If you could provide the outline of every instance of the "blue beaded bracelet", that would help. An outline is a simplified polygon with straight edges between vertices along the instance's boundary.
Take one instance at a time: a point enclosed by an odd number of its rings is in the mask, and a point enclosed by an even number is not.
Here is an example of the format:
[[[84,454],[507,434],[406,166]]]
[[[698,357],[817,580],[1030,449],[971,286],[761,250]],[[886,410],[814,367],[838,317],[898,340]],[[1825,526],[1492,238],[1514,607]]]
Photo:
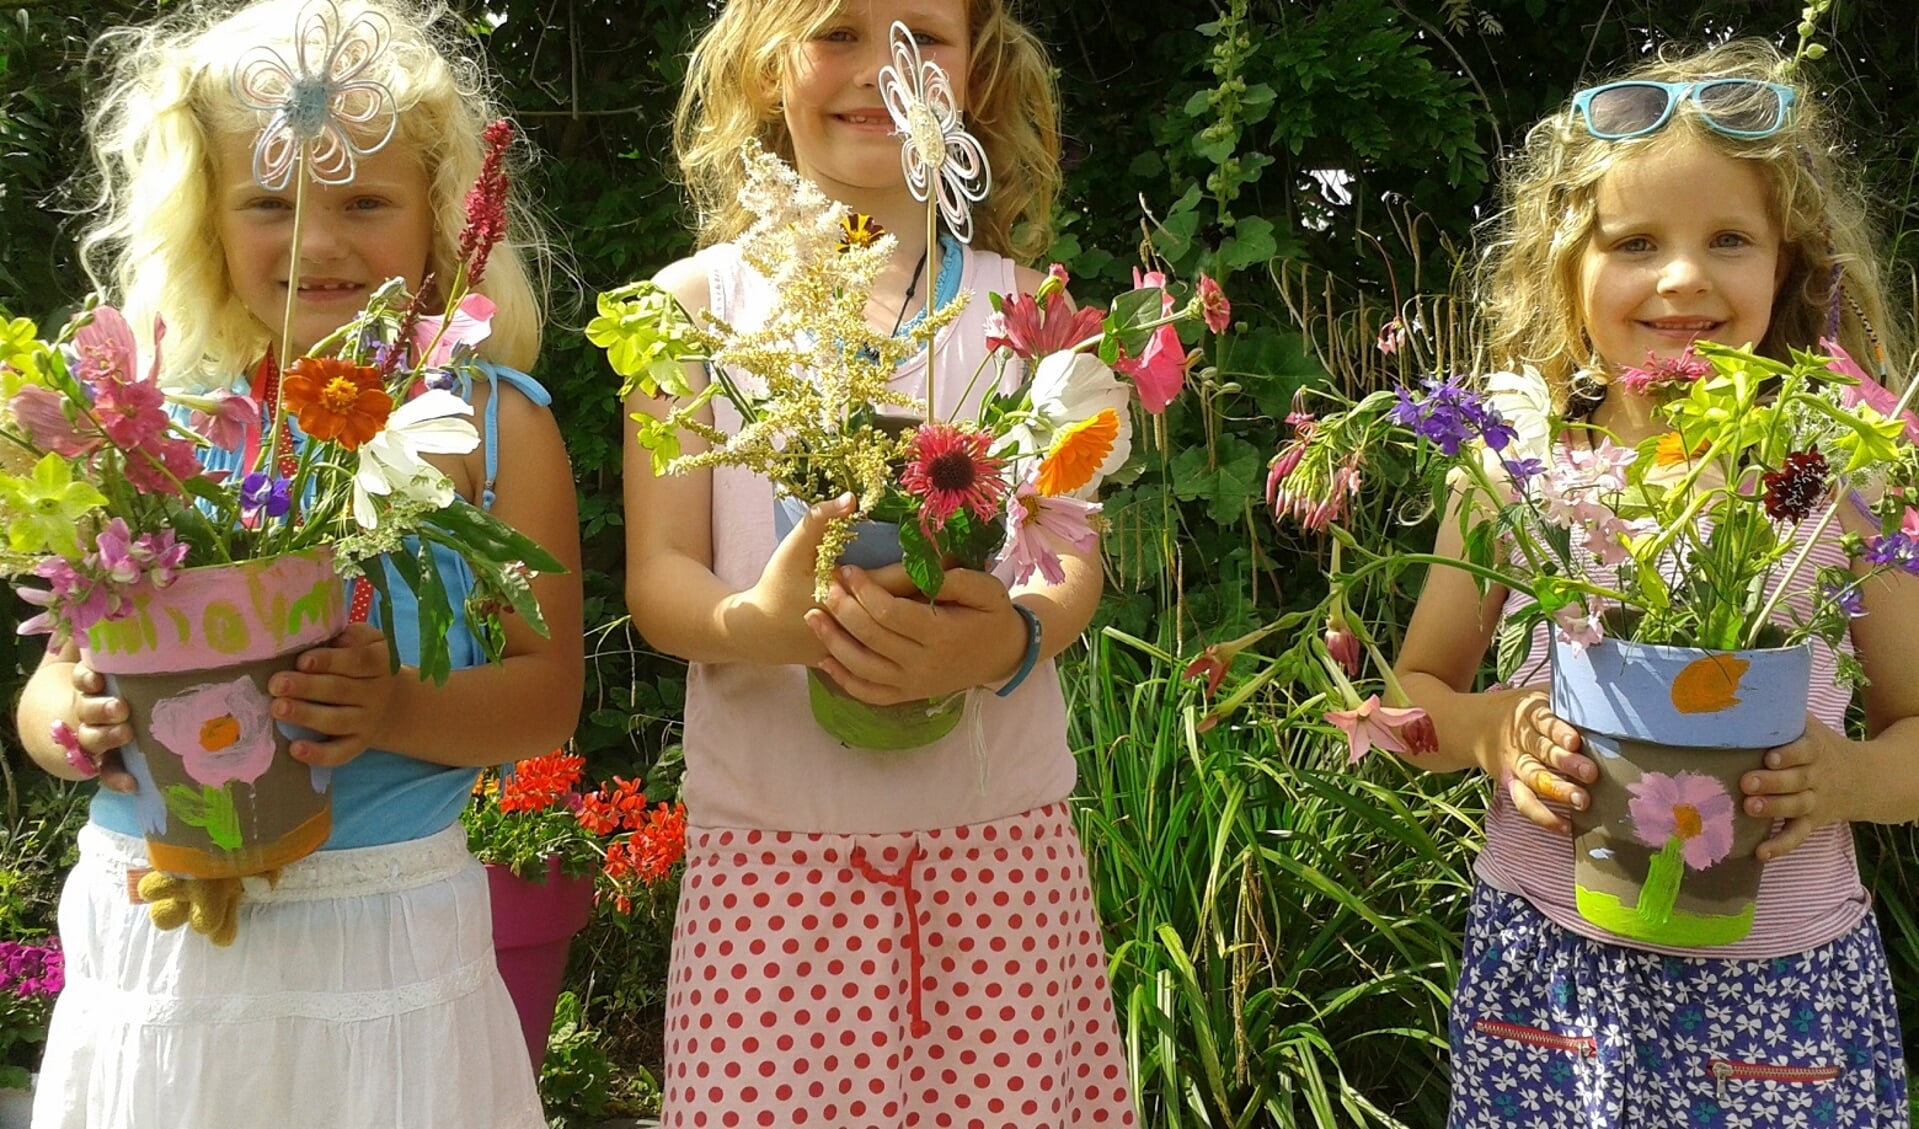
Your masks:
[[[1004,698],[1012,694],[1033,671],[1039,658],[1042,636],[1042,626],[1039,617],[1027,607],[1013,602],[1013,608],[1024,619],[1027,633],[1026,648],[1020,665],[1012,677],[995,692],[996,696]]]

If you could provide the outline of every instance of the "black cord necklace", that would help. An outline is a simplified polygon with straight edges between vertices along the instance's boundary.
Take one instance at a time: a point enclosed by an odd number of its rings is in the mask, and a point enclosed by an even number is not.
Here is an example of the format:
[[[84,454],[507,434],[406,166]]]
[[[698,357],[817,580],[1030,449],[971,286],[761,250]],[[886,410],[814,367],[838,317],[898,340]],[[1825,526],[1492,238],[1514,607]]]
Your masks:
[[[906,313],[916,292],[918,282],[926,266],[928,257],[927,251],[923,250],[917,260],[911,277],[904,291],[894,326],[889,336],[897,336],[904,321]]]

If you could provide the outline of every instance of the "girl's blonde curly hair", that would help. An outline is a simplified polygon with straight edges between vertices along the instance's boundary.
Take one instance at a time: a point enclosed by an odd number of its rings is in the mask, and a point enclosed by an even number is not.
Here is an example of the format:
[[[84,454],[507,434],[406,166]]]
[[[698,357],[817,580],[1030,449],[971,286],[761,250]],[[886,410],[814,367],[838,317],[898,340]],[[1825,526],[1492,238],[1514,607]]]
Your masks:
[[[216,221],[216,147],[227,136],[251,137],[263,122],[235,100],[231,86],[232,67],[251,46],[269,45],[291,60],[302,0],[259,0],[210,12],[198,6],[104,35],[97,46],[114,62],[107,93],[90,115],[88,129],[96,163],[94,219],[80,242],[83,261],[96,287],[121,306],[138,333],[148,334],[157,316],[166,323],[164,382],[201,387],[225,385],[261,358],[277,328],[262,324],[234,294]],[[427,271],[443,281],[452,279],[468,191],[486,154],[482,131],[498,115],[481,67],[458,47],[443,6],[430,0],[336,0],[343,29],[365,12],[385,17],[392,31],[386,51],[364,77],[384,83],[394,95],[399,121],[390,145],[417,154],[427,174],[434,223]],[[490,336],[477,347],[484,358],[522,370],[532,367],[539,351],[544,314],[528,261],[545,262],[545,239],[516,196],[509,203],[509,236],[493,251],[480,291],[496,303]]]
[[[709,245],[738,237],[752,220],[736,198],[745,180],[740,155],[748,138],[792,163],[794,156],[780,107],[782,85],[793,50],[827,25],[838,13],[841,0],[732,0],[694,48],[676,116],[674,149],[697,213],[699,243]],[[1037,38],[1011,16],[1002,0],[967,0],[969,40],[966,118],[968,130],[982,142],[993,171],[992,193],[974,212],[975,245],[1028,263],[1043,255],[1052,241],[1052,207],[1060,189],[1058,100],[1051,67]]]
[[[1816,349],[1836,309],[1839,343],[1868,366],[1877,345],[1895,365],[1907,361],[1905,334],[1890,314],[1861,188],[1839,157],[1839,146],[1822,106],[1791,75],[1785,56],[1765,41],[1745,39],[1691,52],[1667,50],[1619,78],[1683,83],[1728,76],[1780,82],[1795,88],[1796,102],[1786,127],[1766,138],[1742,139],[1719,133],[1704,122],[1690,99],[1679,105],[1663,128],[1643,137],[1620,140],[1595,139],[1570,103],[1532,128],[1504,173],[1502,211],[1489,225],[1489,238],[1474,281],[1491,359],[1498,366],[1532,364],[1544,375],[1562,410],[1571,395],[1575,372],[1600,367],[1587,336],[1578,294],[1581,260],[1594,227],[1597,184],[1622,160],[1678,144],[1703,144],[1726,156],[1759,165],[1779,222],[1783,271],[1761,353],[1784,360],[1790,348]]]

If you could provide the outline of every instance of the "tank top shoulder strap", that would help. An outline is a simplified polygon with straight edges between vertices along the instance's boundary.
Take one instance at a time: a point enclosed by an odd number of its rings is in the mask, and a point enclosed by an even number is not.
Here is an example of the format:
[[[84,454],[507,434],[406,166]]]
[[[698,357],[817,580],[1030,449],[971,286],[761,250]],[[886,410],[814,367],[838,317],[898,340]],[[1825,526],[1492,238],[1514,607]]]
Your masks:
[[[495,487],[498,471],[498,414],[502,385],[514,388],[537,406],[545,407],[551,403],[551,394],[537,380],[515,369],[483,362],[479,367],[490,380],[493,386],[483,413],[482,447],[485,473],[480,508],[489,511],[495,499]]]

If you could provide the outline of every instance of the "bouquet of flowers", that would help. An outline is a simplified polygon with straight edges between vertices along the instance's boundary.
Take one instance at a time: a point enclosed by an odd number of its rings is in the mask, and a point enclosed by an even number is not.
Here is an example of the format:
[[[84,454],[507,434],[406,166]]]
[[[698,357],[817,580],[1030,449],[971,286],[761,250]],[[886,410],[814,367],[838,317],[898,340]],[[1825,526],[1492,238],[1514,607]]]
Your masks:
[[[1273,461],[1268,489],[1277,514],[1335,535],[1326,601],[1203,654],[1187,670],[1217,688],[1238,653],[1289,627],[1297,641],[1213,710],[1213,723],[1273,679],[1303,682],[1319,692],[1355,763],[1373,746],[1416,755],[1438,747],[1433,722],[1411,703],[1354,607],[1362,586],[1416,565],[1456,568],[1522,597],[1498,634],[1496,668],[1501,683],[1532,684],[1549,669],[1552,711],[1579,729],[1599,774],[1571,819],[1578,912],[1612,934],[1691,947],[1732,943],[1751,929],[1761,866],[1754,853],[1770,823],[1739,808],[1739,779],[1768,749],[1797,739],[1805,728],[1815,639],[1826,641],[1841,684],[1864,681],[1859,661],[1837,646],[1863,607],[1862,584],[1885,569],[1919,572],[1919,419],[1874,380],[1830,340],[1823,355],[1796,351],[1786,363],[1709,343],[1619,374],[1623,387],[1651,399],[1667,430],[1629,447],[1598,426],[1556,413],[1547,385],[1534,371],[1493,373],[1476,387],[1457,377],[1384,391],[1317,413],[1296,409],[1293,437]],[[1375,551],[1341,525],[1368,469],[1398,467],[1427,485],[1458,529],[1461,557]],[[1382,689],[1363,698],[1356,685],[1370,656]],[[1542,624],[1553,654],[1528,659]],[[1550,773],[1535,787],[1546,799],[1564,799]],[[1323,616],[1324,634],[1299,629]]]
[[[517,762],[504,772],[488,772],[476,783],[473,799],[462,815],[471,852],[483,862],[505,867],[520,877],[538,880],[546,875],[549,859],[558,859],[559,873],[572,878],[594,872],[601,902],[611,900],[621,914],[629,912],[634,899],[667,878],[685,853],[685,809],[680,803],[649,802],[638,781],[617,777],[589,791],[581,791],[585,757],[562,750]]]
[[[57,942],[0,941],[0,1088],[25,1089],[39,1061],[40,1045],[45,1042],[52,1005],[64,985],[64,958]]]
[[[625,380],[621,393],[676,398],[666,417],[635,415],[657,474],[726,465],[750,468],[804,503],[854,493],[858,512],[830,527],[817,555],[821,592],[860,519],[897,524],[903,564],[923,593],[938,595],[945,561],[979,569],[995,558],[1005,579],[1062,578],[1059,547],[1090,544],[1097,486],[1124,463],[1131,449],[1133,390],[1113,370],[1131,376],[1146,409],[1160,412],[1179,390],[1191,360],[1176,327],[1201,320],[1223,330],[1230,307],[1216,284],[1204,276],[1186,302],[1174,298],[1160,273],[1144,274],[1107,309],[1076,308],[1065,293],[1066,272],[1055,264],[1035,295],[991,296],[990,360],[969,378],[999,390],[1007,364],[1029,365],[1016,391],[986,394],[976,419],[942,419],[887,385],[898,363],[929,345],[972,297],[964,292],[898,337],[871,327],[863,316],[874,280],[896,246],[890,233],[873,238],[864,217],[852,217],[772,155],[754,148],[745,155],[750,179],[740,198],[758,220],[738,242],[745,261],[772,282],[776,301],[762,328],[741,332],[708,314],[696,321],[651,281],[603,293],[587,333]],[[744,424],[732,435],[699,420],[699,413],[717,396],[735,408]],[[704,361],[714,378],[694,393],[681,365]],[[707,449],[683,455],[681,435],[698,435]]]
[[[260,434],[261,390],[199,394],[164,390],[158,383],[158,358],[140,359],[131,327],[113,307],[89,305],[47,341],[25,317],[0,324],[0,516],[8,532],[0,572],[33,575],[47,586],[21,586],[21,596],[44,610],[21,629],[101,647],[133,647],[150,626],[141,619],[139,592],[167,589],[183,569],[329,550],[335,571],[385,594],[386,571],[368,564],[385,555],[420,602],[423,627],[451,622],[450,599],[428,546],[444,544],[472,566],[479,584],[466,611],[497,650],[499,615],[510,610],[544,629],[527,577],[562,568],[545,550],[486,511],[458,500],[450,480],[421,456],[470,452],[478,441],[469,406],[452,388],[480,376],[472,346],[485,337],[492,304],[471,290],[499,236],[504,182],[496,174],[512,131],[503,121],[490,128],[488,170],[470,198],[464,257],[438,311],[396,279],[374,293],[366,309],[284,370],[267,435]],[[445,630],[421,630],[420,674],[441,683],[450,672]],[[210,446],[246,452],[241,473],[208,472],[201,459]],[[290,438],[295,424],[308,439],[296,455]]]
[[[1639,643],[1723,650],[1790,645],[1815,636],[1835,645],[1860,606],[1864,578],[1841,566],[1812,564],[1814,546],[1828,538],[1873,570],[1919,568],[1918,419],[1871,377],[1835,343],[1826,341],[1826,355],[1796,352],[1788,364],[1711,343],[1621,374],[1624,387],[1656,398],[1668,431],[1633,447],[1556,411],[1546,382],[1532,369],[1493,373],[1475,385],[1460,377],[1434,378],[1312,411],[1304,396],[1289,419],[1295,434],[1271,462],[1267,494],[1276,516],[1334,536],[1330,592],[1322,607],[1280,621],[1290,627],[1323,616],[1324,635],[1304,638],[1256,681],[1302,677],[1368,718],[1363,724],[1334,715],[1352,733],[1356,758],[1369,740],[1392,747],[1406,738],[1406,717],[1381,722],[1408,704],[1350,602],[1358,584],[1416,566],[1456,567],[1529,598],[1501,630],[1496,661],[1498,677],[1509,678],[1527,658],[1535,623],[1550,619],[1556,640],[1577,650],[1610,636]],[[1372,466],[1404,467],[1459,524],[1464,559],[1373,551],[1344,527],[1350,504]],[[1245,638],[1209,648],[1189,670],[1217,687],[1234,657],[1281,627],[1276,622]],[[1351,684],[1370,654],[1385,683],[1386,700],[1361,703]],[[1840,507],[1856,510],[1877,533],[1841,533]],[[1244,685],[1215,712],[1215,720],[1258,688]],[[1858,680],[1856,660],[1841,654],[1840,676]],[[1414,722],[1414,745],[1429,742],[1429,724]]]

